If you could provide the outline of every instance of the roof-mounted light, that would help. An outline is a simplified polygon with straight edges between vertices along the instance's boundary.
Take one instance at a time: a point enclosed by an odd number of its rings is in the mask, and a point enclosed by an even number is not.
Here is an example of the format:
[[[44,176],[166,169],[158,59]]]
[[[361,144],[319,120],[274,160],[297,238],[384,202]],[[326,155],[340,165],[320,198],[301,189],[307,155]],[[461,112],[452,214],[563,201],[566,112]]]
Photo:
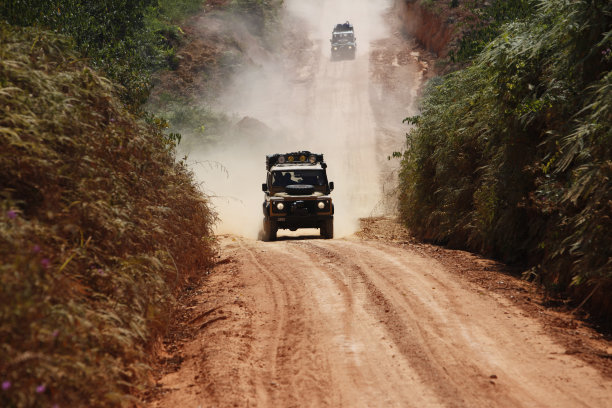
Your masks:
[[[304,150],[304,151],[291,152],[282,154],[272,154],[266,156],[266,167],[269,171],[271,167],[275,165],[296,164],[308,164],[313,165],[319,163],[323,166],[326,164],[323,161],[323,155],[321,154],[312,153]]]

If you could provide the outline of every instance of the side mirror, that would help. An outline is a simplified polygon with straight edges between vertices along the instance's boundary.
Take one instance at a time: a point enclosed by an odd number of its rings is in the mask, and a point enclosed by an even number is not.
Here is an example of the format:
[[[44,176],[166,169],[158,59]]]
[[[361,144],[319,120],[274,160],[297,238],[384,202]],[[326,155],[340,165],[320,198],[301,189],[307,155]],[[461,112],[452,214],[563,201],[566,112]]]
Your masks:
[[[334,190],[334,182],[329,182],[329,187],[330,191]]]
[[[267,183],[262,183],[262,191],[265,192],[267,191]]]

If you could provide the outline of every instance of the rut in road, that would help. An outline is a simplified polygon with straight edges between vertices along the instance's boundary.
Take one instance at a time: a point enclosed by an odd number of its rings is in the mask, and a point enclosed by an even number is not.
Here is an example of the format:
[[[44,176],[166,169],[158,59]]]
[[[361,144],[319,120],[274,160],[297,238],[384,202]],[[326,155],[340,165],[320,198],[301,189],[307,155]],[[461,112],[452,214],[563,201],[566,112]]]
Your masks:
[[[226,319],[213,322],[192,339],[185,348],[185,360],[179,370],[164,377],[160,383],[170,391],[151,405],[161,407],[182,406],[342,407],[607,407],[612,395],[612,381],[570,354],[546,335],[541,325],[505,299],[488,294],[462,281],[432,258],[387,243],[355,240],[303,240],[291,238],[270,244],[228,235],[223,241],[223,257],[229,261],[210,276],[209,287],[227,287],[229,292],[212,299],[204,292],[194,310],[209,308],[215,301]]]

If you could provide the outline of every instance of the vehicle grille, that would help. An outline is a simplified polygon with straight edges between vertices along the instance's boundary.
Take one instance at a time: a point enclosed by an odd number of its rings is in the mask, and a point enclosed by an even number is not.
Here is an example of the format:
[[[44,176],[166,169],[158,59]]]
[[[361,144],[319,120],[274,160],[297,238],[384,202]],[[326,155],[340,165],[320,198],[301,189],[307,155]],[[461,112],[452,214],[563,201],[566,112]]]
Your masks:
[[[297,200],[299,201],[290,202],[288,209],[288,214],[297,216],[316,215],[316,206],[317,200]]]

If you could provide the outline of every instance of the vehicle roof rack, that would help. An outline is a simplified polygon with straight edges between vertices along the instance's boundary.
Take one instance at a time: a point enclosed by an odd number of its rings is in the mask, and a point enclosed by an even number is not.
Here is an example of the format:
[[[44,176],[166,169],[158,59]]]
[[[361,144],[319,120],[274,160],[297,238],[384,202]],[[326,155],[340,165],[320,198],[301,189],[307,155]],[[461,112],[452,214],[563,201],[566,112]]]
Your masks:
[[[312,153],[308,151],[300,151],[296,152],[293,152],[281,154],[272,154],[266,156],[266,167],[269,171],[271,167],[275,165],[290,164],[296,165],[297,164],[308,164],[312,165],[318,163],[322,165],[325,165],[323,157],[323,154],[318,154]]]
[[[347,21],[345,23],[341,23],[337,24],[336,25],[333,31],[353,31],[353,25]]]

